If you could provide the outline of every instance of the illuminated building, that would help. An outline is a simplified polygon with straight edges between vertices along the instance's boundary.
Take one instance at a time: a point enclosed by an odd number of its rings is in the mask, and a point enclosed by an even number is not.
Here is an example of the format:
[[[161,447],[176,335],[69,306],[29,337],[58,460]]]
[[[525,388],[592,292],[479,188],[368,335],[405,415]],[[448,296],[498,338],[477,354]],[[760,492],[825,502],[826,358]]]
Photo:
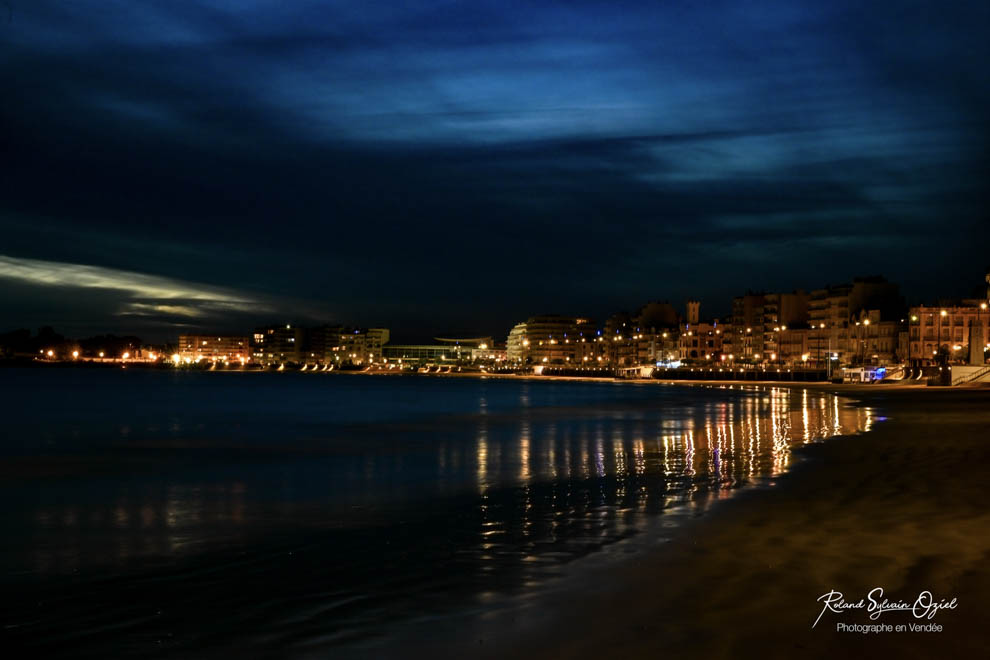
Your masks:
[[[764,293],[750,293],[734,298],[732,304],[732,329],[725,341],[731,345],[731,351],[738,359],[757,361],[756,356],[761,356],[764,351],[763,317],[764,299]]]
[[[472,349],[472,360],[476,363],[495,364],[507,362],[507,349],[504,343],[497,343],[483,347],[480,346]]]
[[[764,338],[777,327],[790,326],[797,326],[809,322],[809,294],[801,290],[788,293],[772,293],[764,294],[764,301],[762,310],[763,316],[763,328]]]
[[[852,283],[826,287],[812,292],[808,306],[809,338],[809,351],[813,360],[821,366],[829,355],[835,356],[838,364],[887,364],[896,360],[900,340],[899,336],[901,319],[905,318],[904,303],[897,286],[881,277],[863,277],[854,279]]]
[[[507,341],[506,354],[509,361],[518,364],[555,364],[559,365],[587,363],[600,356],[600,350],[594,345],[600,336],[588,319],[554,315],[533,316],[525,322],[517,324],[510,332]]]
[[[485,336],[481,337],[461,338],[453,338],[435,337],[434,339],[442,346],[446,347],[448,354],[453,354],[456,360],[464,362],[469,362],[474,361],[484,354],[486,360],[488,355],[492,355],[494,350],[494,339],[490,336]]]
[[[306,334],[304,328],[290,324],[263,327],[256,330],[253,337],[253,353],[258,361],[264,364],[299,364],[304,363]]]
[[[740,361],[779,361],[779,357],[771,358],[771,355],[779,356],[783,349],[780,333],[791,327],[798,328],[806,325],[809,317],[809,294],[800,289],[789,293],[748,293],[733,299],[731,327],[724,329],[728,335],[724,342],[724,351],[733,353]],[[798,341],[800,334],[794,333],[791,342]]]
[[[349,328],[342,331],[335,361],[344,364],[360,365],[381,362],[383,358],[383,348],[388,342],[390,338],[390,330],[385,328]]]
[[[454,363],[472,363],[478,361],[494,361],[495,349],[492,337],[461,338],[444,338],[436,337],[437,344],[412,345],[390,344],[383,348],[384,357],[391,362],[400,360],[404,363],[415,364]],[[505,349],[501,350],[503,361]]]
[[[337,364],[366,364],[380,361],[382,357],[382,348],[389,340],[389,330],[382,328],[346,328],[341,326],[329,325],[307,328],[287,324],[259,328],[254,332],[253,350],[257,361],[266,364]]]
[[[185,334],[179,336],[177,353],[181,359],[190,361],[205,360],[211,361],[222,360],[247,360],[251,358],[250,338],[246,336],[230,335],[197,335]]]
[[[916,364],[933,364],[939,361],[938,352],[942,353],[942,360],[956,363],[985,364],[984,356],[990,334],[990,312],[987,308],[987,300],[973,299],[953,302],[945,305],[930,307],[923,305],[909,308],[908,337],[910,348],[910,359]]]
[[[679,319],[675,309],[669,302],[649,302],[638,310],[635,320],[635,333],[632,341],[635,346],[636,365],[643,365],[665,363],[678,359],[679,353],[677,340],[679,335]]]
[[[694,323],[686,323],[681,326],[678,341],[678,350],[680,359],[693,361],[716,360],[723,351],[723,328],[717,320]]]
[[[990,302],[990,271],[985,276],[987,287],[985,295],[979,298],[947,302],[933,307],[919,306],[911,308],[908,313],[908,342],[910,359],[916,365],[952,362],[957,364],[966,363],[980,367],[986,363],[986,351],[990,349],[990,320],[988,306]]]
[[[323,325],[317,327],[307,328],[305,333],[304,354],[305,362],[313,364],[329,364],[334,362],[341,343],[341,336],[344,330],[341,326],[331,325]]]
[[[458,362],[460,358],[456,356],[449,346],[432,344],[416,345],[390,344],[383,348],[384,358],[391,362],[399,362],[411,364],[425,364],[449,362],[454,363]]]
[[[690,300],[687,305],[687,321],[679,327],[678,348],[680,360],[697,361],[719,360],[723,350],[724,332],[727,328],[716,319],[709,321],[699,321],[699,303]]]
[[[618,368],[653,365],[659,362],[668,362],[679,358],[677,340],[678,334],[676,313],[670,303],[649,303],[640,309],[635,318],[625,313],[613,314],[606,322],[600,337],[600,350],[586,362],[595,362],[597,366],[610,366]],[[696,310],[699,303],[693,302],[688,305],[695,305]],[[596,360],[599,355],[604,359]]]

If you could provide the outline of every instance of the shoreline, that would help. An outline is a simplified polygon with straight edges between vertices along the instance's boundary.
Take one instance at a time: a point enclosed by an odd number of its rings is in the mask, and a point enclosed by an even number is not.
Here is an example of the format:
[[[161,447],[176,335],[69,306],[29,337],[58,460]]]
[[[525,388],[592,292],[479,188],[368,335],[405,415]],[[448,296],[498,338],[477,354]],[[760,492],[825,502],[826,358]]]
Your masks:
[[[964,385],[933,387],[918,382],[902,383],[898,381],[867,383],[834,383],[829,381],[755,380],[734,380],[635,378],[490,373],[482,372],[427,373],[354,370],[344,370],[303,372],[298,370],[279,372],[273,369],[235,368],[218,370],[204,369],[186,370],[180,368],[179,373],[273,374],[304,374],[398,377],[497,379],[551,383],[561,382],[613,383],[727,387],[726,386],[769,387],[822,391],[842,396],[854,396],[858,393],[903,392],[930,392],[990,390],[990,382],[969,383]],[[174,367],[141,363],[125,364],[91,364],[63,362],[41,363],[26,363],[0,362],[0,368],[89,368],[102,370],[126,368],[167,373],[177,373]]]
[[[881,656],[942,657],[985,649],[983,603],[990,594],[990,578],[984,566],[990,555],[990,512],[983,501],[983,485],[990,462],[990,444],[984,441],[990,420],[990,389],[822,385],[813,389],[834,391],[851,405],[872,407],[879,422],[871,431],[796,448],[796,464],[766,488],[746,489],[698,516],[681,521],[679,532],[662,545],[645,547],[620,562],[588,560],[545,591],[484,616],[463,617],[453,641],[446,626],[398,632],[401,649],[393,656],[420,657],[466,653],[481,657],[648,658],[664,653],[681,658],[819,658]],[[854,602],[880,586],[889,598],[912,602],[926,589],[937,598],[958,598],[958,608],[937,613],[942,632],[897,632],[873,634],[837,632],[836,624],[917,623],[908,613],[891,612],[872,622],[864,612],[826,613],[817,627],[811,627],[822,608],[817,598],[835,589]]]

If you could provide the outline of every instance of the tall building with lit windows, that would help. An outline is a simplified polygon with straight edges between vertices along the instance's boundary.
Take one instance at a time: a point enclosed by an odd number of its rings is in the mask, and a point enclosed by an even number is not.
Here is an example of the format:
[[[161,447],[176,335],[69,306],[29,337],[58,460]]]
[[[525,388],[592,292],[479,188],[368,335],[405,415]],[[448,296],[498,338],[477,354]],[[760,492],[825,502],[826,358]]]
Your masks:
[[[390,340],[390,330],[385,328],[347,328],[341,331],[339,345],[335,361],[341,364],[363,365],[377,363],[383,361],[383,348]]]
[[[380,362],[383,356],[383,347],[390,339],[390,331],[385,328],[352,328],[330,325],[307,328],[288,324],[257,328],[253,336],[252,349],[256,361],[263,364],[292,364],[307,365],[330,364],[340,365],[349,364],[359,365]]]
[[[592,357],[597,357],[594,343],[600,335],[589,320],[585,318],[554,315],[533,316],[513,327],[508,336],[506,352],[509,363],[541,365],[578,365],[593,362]]]
[[[759,361],[764,351],[763,317],[764,299],[765,293],[749,293],[733,298],[731,323],[732,327],[731,338],[732,351],[740,361]]]
[[[304,361],[309,364],[332,364],[338,354],[341,341],[341,336],[344,330],[341,326],[329,325],[324,325],[316,327],[307,328],[304,354]]]
[[[299,364],[304,363],[306,334],[304,328],[288,324],[283,325],[269,326],[256,329],[253,336],[253,353],[257,361],[264,364]]]
[[[787,293],[757,293],[751,292],[733,299],[731,328],[726,328],[727,335],[725,344],[739,361],[777,361],[777,356],[784,350],[782,333],[791,328],[806,328],[809,317],[809,305],[811,296],[803,290],[797,290]],[[791,333],[790,339],[796,341],[800,333]]]
[[[599,366],[609,366],[621,369],[673,361],[679,359],[677,338],[679,318],[673,306],[668,303],[651,302],[645,305],[634,315],[623,312],[615,313],[607,319],[600,335],[595,341],[597,354],[590,356],[588,362],[595,362]],[[695,310],[700,309],[700,303],[692,301]]]
[[[865,363],[884,364],[906,356],[897,356],[898,328],[907,313],[897,285],[878,276],[856,278],[852,283],[830,286],[812,291],[808,305],[808,350],[816,364],[824,361],[831,355],[838,364],[860,364]]]
[[[228,335],[198,335],[184,334],[179,336],[177,353],[183,360],[194,361],[202,360],[213,361],[248,361],[251,357],[250,338],[246,336]]]

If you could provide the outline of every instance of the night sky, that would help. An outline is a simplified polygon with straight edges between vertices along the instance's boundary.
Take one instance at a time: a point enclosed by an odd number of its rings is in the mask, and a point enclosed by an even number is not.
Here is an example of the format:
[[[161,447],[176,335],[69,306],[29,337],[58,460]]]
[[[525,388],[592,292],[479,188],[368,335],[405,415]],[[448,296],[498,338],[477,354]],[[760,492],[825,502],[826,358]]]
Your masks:
[[[172,340],[181,328],[248,329],[265,320],[387,325],[401,337],[438,333],[502,333],[535,312],[583,313],[599,318],[653,299],[701,298],[703,314],[725,314],[732,296],[750,289],[792,290],[878,273],[900,283],[910,301],[967,293],[982,280],[987,262],[990,155],[990,2],[741,2],[333,2],[4,0],[0,5],[0,154],[0,329],[51,324],[66,332],[129,331]]]

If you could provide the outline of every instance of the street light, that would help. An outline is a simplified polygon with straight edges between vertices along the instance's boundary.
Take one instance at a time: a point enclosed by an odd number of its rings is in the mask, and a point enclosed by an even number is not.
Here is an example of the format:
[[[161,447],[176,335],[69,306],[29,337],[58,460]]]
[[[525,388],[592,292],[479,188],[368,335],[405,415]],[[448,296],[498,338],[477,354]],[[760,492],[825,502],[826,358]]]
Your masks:
[[[823,331],[825,327],[825,323],[821,322],[818,327],[819,329],[816,356],[816,364],[819,368],[821,365],[821,351],[823,335]]]
[[[982,311],[986,310],[988,306],[988,302],[982,302],[980,305],[977,316],[977,321],[978,321],[977,325],[981,327],[981,334],[982,332],[982,324],[980,320],[980,315]]]
[[[937,336],[936,357],[940,351],[941,347],[941,335],[942,319],[947,316],[947,311],[943,309],[940,312],[940,320],[938,324]]]
[[[863,346],[861,364],[865,364],[865,356],[868,345],[869,336],[868,332],[868,328],[870,325],[870,319],[866,318],[863,322],[862,345]]]

